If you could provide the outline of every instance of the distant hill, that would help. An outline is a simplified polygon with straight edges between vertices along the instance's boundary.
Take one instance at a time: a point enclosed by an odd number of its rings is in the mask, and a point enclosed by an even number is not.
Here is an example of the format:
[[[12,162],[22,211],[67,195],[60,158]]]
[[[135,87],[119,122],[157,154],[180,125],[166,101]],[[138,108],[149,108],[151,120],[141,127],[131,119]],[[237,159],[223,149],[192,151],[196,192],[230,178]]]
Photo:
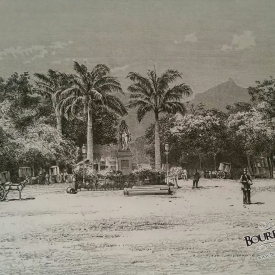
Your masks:
[[[214,108],[225,112],[227,105],[232,105],[238,102],[245,102],[250,103],[250,97],[246,88],[244,88],[236,84],[236,82],[231,78],[229,78],[228,81],[222,83],[209,89],[204,92],[195,94],[194,98],[189,102],[196,105],[200,103],[204,104],[206,109],[210,109]]]

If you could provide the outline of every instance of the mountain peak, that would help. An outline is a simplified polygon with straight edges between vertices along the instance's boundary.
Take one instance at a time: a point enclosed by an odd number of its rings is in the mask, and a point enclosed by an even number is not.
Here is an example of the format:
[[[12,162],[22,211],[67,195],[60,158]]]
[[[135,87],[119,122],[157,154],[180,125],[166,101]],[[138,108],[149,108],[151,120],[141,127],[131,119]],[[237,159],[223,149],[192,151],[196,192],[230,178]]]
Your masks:
[[[236,84],[236,83],[230,76],[227,81],[219,84],[213,87],[202,93],[196,94],[194,98],[191,102],[196,105],[202,103],[205,105],[206,109],[210,109],[214,108],[220,110],[225,111],[227,105],[232,105],[238,102],[250,102],[250,97],[246,88],[244,88]]]
[[[235,79],[233,79],[230,77],[229,77],[227,82],[236,84],[237,83],[233,80]]]

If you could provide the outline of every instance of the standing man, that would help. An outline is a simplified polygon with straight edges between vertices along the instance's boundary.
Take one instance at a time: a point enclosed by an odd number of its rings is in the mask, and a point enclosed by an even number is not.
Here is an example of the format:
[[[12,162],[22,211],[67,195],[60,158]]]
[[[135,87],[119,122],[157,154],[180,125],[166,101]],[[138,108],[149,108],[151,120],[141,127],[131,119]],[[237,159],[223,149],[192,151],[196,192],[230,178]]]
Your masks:
[[[251,204],[251,198],[250,194],[251,190],[251,185],[253,184],[251,178],[247,173],[247,169],[245,167],[241,176],[240,181],[241,184],[242,182],[242,188],[241,188],[243,192],[243,204]]]
[[[49,175],[50,174],[46,173],[45,178],[45,184],[49,185],[50,184],[49,179]]]
[[[198,171],[197,172],[197,168],[196,171],[193,176],[193,188],[198,188],[198,184],[200,177],[200,175]]]
[[[187,181],[188,179],[187,171],[184,167],[183,174],[183,179]]]

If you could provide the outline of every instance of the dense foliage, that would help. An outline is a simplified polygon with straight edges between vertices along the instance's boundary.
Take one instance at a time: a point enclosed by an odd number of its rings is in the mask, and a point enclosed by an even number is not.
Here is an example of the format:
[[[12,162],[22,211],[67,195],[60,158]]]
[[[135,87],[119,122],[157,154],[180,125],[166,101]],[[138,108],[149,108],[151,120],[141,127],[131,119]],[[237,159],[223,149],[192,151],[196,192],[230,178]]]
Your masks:
[[[20,75],[15,73],[6,79],[0,78],[0,172],[8,169],[15,178],[18,174],[19,167],[26,166],[31,167],[36,175],[42,168],[47,170],[50,166],[58,164],[61,167],[70,167],[77,162],[78,153],[76,148],[81,146],[87,142],[87,117],[80,108],[77,116],[65,119],[65,111],[61,106],[67,98],[64,92],[69,92],[72,86],[73,88],[77,81],[76,75],[67,75],[57,71],[49,70],[47,75],[36,73],[34,82],[27,71]],[[126,109],[122,104],[114,95],[110,95],[108,89],[114,84],[118,90],[120,83],[109,75],[109,69],[103,65],[98,65],[91,73],[87,72],[94,81],[98,81],[96,87],[100,89],[103,99],[93,103],[97,106],[93,110],[92,122],[93,128],[93,143],[103,145],[117,142],[117,129],[119,117],[111,109],[120,109],[120,115],[125,113]],[[99,73],[103,79],[99,80]]]
[[[26,72],[22,74],[15,73],[6,79],[0,78],[0,171],[9,170],[15,179],[19,166],[27,166],[32,168],[36,174],[41,170],[57,164],[61,167],[71,167],[80,160],[79,148],[84,144],[88,145],[88,158],[92,162],[95,153],[94,145],[116,144],[119,117],[127,113],[127,109],[113,92],[122,93],[122,89],[118,80],[110,75],[110,71],[108,67],[102,64],[95,66],[90,72],[86,66],[74,62],[74,68],[75,74],[68,75],[59,71],[48,70],[47,74],[36,73],[33,78]],[[253,175],[252,163],[260,158],[267,158],[270,169],[270,176],[273,177],[273,156],[275,152],[275,99],[274,92],[275,80],[271,78],[262,82],[257,81],[255,87],[249,87],[248,91],[251,96],[251,103],[238,102],[232,106],[227,106],[227,112],[205,109],[203,103],[197,105],[181,102],[182,96],[189,96],[192,92],[191,88],[185,84],[170,86],[175,80],[180,79],[181,75],[178,71],[169,69],[158,78],[155,71],[149,71],[146,77],[133,72],[129,73],[128,78],[133,82],[128,88],[130,95],[129,107],[137,109],[137,117],[140,122],[148,112],[153,112],[155,116],[155,123],[149,126],[144,137],[139,139],[137,148],[133,150],[138,161],[149,162],[148,158],[138,155],[145,152],[149,157],[150,161],[160,172],[161,164],[165,164],[167,160],[164,148],[165,143],[169,144],[168,160],[170,165],[198,168],[211,167],[216,170],[220,161],[228,161],[239,167],[247,166]],[[144,170],[132,172],[132,176],[141,178],[155,172]]]

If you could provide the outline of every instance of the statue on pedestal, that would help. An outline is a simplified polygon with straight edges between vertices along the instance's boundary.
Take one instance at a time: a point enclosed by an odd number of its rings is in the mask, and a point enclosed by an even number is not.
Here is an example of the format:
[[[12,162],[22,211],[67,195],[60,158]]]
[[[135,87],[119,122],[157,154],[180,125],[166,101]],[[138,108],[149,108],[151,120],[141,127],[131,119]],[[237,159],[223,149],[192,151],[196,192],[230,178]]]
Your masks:
[[[129,150],[129,144],[131,140],[131,134],[127,125],[125,121],[126,120],[122,120],[120,125],[119,128],[119,149],[125,151],[125,150]]]

